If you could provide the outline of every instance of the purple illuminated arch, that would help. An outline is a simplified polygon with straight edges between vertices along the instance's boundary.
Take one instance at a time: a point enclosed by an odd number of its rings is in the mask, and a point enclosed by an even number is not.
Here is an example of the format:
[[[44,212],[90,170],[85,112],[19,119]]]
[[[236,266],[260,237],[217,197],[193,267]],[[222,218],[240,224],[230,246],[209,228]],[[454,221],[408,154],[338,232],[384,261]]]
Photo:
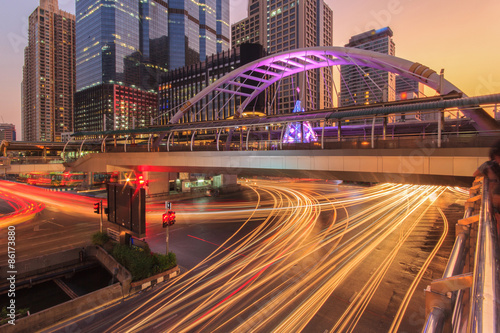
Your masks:
[[[343,65],[353,65],[364,66],[395,73],[409,79],[418,81],[426,85],[444,95],[454,91],[461,92],[460,90],[433,70],[421,64],[385,54],[360,49],[340,47],[313,47],[284,52],[263,58],[236,69],[214,82],[184,104],[170,120],[170,123],[177,123],[182,117],[196,103],[212,92],[222,92],[246,97],[235,113],[237,119],[249,103],[268,87],[282,78],[305,71],[325,67]],[[245,92],[240,91],[245,87]]]

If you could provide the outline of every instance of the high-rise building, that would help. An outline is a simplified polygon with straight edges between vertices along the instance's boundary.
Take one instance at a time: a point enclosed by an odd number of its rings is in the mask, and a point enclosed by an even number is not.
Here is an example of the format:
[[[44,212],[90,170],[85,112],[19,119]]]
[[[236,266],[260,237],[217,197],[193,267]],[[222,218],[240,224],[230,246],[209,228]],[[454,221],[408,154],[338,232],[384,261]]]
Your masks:
[[[341,90],[339,104],[340,106],[373,104],[377,102],[392,101],[396,101],[396,74],[368,67],[353,65],[343,65],[341,68],[341,76],[340,80]],[[378,52],[395,56],[395,44],[393,41],[393,31],[388,27],[380,29],[368,31],[354,36],[350,38],[349,43],[344,46],[349,47]]]
[[[206,56],[218,52],[218,46],[229,45],[229,0],[204,0],[200,1],[158,0],[77,0],[76,11],[77,92],[75,96],[75,131],[123,129],[148,125],[157,114],[157,103],[149,94],[156,94],[162,73],[184,66],[197,63],[204,60]]]
[[[0,123],[0,141],[4,140],[9,141],[16,141],[16,134],[15,125],[6,123]]]
[[[424,86],[421,82],[414,80],[409,79],[399,75],[396,75],[396,100],[408,100],[412,99],[425,97],[424,90]],[[423,118],[428,118],[434,116],[431,114],[424,114],[418,111],[413,114],[402,114],[396,117],[396,120],[404,121],[411,120],[427,120]]]
[[[163,114],[162,123],[167,123],[177,111],[176,107],[183,104],[213,82],[235,69],[260,58],[265,55],[261,45],[247,43],[208,57],[202,62],[177,69],[164,74],[159,90],[159,112]],[[242,97],[238,95],[232,96],[215,92],[203,98],[202,103],[197,103],[183,117],[180,122],[208,121],[228,118],[234,115],[236,110],[242,102]],[[260,96],[251,103],[251,109],[260,111],[264,109],[265,99]],[[242,88],[242,92],[246,92],[246,88]]]
[[[419,82],[420,81],[413,80],[397,75],[396,78],[396,100],[404,100],[411,99],[420,98],[424,97],[424,87],[423,83]]]
[[[305,0],[300,2],[293,0],[249,0],[248,17],[232,25],[231,30],[233,47],[244,43],[261,43],[267,52],[271,54],[299,48],[322,46],[333,46],[333,29],[332,22],[333,12],[323,0]],[[331,73],[328,69],[317,69],[284,78],[276,89],[277,105],[267,110],[268,114],[293,112],[296,96],[296,87],[300,88],[302,104],[307,110],[327,108],[333,106],[333,100],[329,97],[333,84]]]
[[[22,97],[22,123],[23,141],[61,141],[61,133],[73,131],[73,113],[75,85],[75,16],[59,9],[57,0],[40,0],[40,5],[32,13],[29,18],[28,44],[24,52],[25,60],[23,68]]]

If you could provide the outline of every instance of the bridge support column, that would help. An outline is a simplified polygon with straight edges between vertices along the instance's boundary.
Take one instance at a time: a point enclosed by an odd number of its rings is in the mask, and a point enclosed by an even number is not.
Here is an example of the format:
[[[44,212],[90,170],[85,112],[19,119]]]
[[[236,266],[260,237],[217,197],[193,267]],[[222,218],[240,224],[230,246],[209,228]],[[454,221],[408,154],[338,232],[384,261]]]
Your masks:
[[[93,185],[93,181],[94,173],[92,172],[87,172],[85,181],[88,188],[91,188]]]
[[[167,197],[170,193],[170,181],[171,177],[169,172],[153,172],[145,171],[143,174],[145,179],[148,183],[148,189],[149,195],[158,195],[163,194]]]
[[[237,183],[237,175],[227,174],[222,174],[213,177],[213,180],[212,184],[213,188],[218,190],[224,193],[228,193],[238,191],[239,187]]]

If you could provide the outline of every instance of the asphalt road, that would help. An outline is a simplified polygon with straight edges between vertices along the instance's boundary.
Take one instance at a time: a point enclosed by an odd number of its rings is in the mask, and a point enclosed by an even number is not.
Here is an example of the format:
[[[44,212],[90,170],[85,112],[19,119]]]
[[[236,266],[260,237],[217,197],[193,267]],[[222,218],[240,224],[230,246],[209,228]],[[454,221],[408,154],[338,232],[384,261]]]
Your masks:
[[[446,218],[458,219],[464,194],[441,187],[387,184],[367,188],[347,187],[315,182],[272,182],[260,181],[248,184],[248,189],[237,196],[216,199],[204,198],[175,204],[178,222],[170,229],[170,250],[177,254],[179,264],[183,267],[183,274],[177,279],[131,297],[107,308],[99,308],[46,330],[46,332],[157,332],[226,331],[333,332],[406,332],[419,331],[424,317],[421,291],[431,279],[440,277],[446,260],[435,263],[433,250],[438,246],[443,249],[438,256],[445,259],[451,247],[442,245],[454,238],[445,226],[454,225]],[[37,232],[29,220],[18,225],[20,238],[31,236],[45,227],[56,233],[67,225],[58,222],[61,216],[68,221],[68,209],[50,212],[54,202],[45,201],[46,208],[40,215],[40,226]],[[162,209],[159,203],[149,208],[147,240],[154,252],[165,252],[165,232],[160,221]],[[80,238],[59,234],[75,245],[98,228],[98,218],[79,229]],[[34,244],[32,248],[65,246],[55,240]],[[445,211],[454,205],[459,208],[454,212]]]

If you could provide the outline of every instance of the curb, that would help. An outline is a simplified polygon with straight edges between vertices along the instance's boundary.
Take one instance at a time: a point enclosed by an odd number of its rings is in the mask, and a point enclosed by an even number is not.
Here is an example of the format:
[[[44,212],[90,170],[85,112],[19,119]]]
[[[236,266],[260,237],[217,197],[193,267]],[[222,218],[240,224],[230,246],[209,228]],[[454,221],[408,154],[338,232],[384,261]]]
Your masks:
[[[45,190],[55,192],[59,192],[74,191],[77,189],[75,188],[45,188]]]
[[[156,285],[160,283],[171,279],[176,277],[180,274],[180,270],[179,266],[175,266],[175,267],[171,269],[148,278],[136,282],[132,282],[130,288],[129,295],[139,292]]]

